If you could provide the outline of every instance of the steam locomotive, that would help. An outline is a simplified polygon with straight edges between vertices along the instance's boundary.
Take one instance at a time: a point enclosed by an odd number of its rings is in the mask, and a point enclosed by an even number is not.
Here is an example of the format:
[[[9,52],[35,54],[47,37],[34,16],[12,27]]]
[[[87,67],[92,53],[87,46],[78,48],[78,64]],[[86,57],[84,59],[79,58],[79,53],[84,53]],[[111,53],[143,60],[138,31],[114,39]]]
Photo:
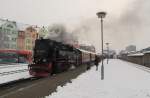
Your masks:
[[[94,64],[97,56],[96,55],[94,52],[91,52],[84,50],[76,48],[70,45],[64,44],[60,42],[57,42],[53,40],[47,39],[37,39],[35,42],[35,46],[33,52],[33,63],[29,65],[29,72],[32,76],[37,77],[46,77],[50,75],[55,73],[59,73],[67,70],[71,68],[75,68],[84,64],[86,64],[88,68],[89,67]]]

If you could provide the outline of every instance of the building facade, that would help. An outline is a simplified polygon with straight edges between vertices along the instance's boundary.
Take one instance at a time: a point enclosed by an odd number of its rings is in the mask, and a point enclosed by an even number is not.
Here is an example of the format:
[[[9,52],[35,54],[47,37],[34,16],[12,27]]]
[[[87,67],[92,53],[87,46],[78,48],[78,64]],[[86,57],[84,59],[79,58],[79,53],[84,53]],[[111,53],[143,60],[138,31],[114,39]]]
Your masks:
[[[25,50],[25,31],[21,30],[18,31],[17,46],[19,50]]]
[[[33,27],[28,25],[28,26],[23,27],[19,29],[18,33],[18,37],[17,41],[18,49],[27,50],[33,50],[33,48],[35,43],[36,37],[37,39],[38,34],[37,30]]]
[[[0,19],[0,49],[12,49],[27,50],[33,50],[34,45],[35,43],[36,38],[37,40],[38,34],[37,26],[32,26],[27,24],[17,23],[13,21],[6,20]],[[45,29],[42,29],[42,35],[43,37],[45,33],[47,33]]]
[[[32,50],[35,44],[35,40],[37,39],[38,33],[37,31],[34,27],[30,26],[27,28],[26,27],[25,34],[25,49],[28,50]]]
[[[47,27],[46,29],[43,25],[43,27],[39,29],[38,34],[39,34],[39,38],[45,38],[46,36],[47,34],[48,36],[48,32]]]
[[[17,49],[17,42],[18,32],[16,22],[7,20],[4,20],[0,19],[0,43],[1,41],[0,48],[3,49]]]
[[[134,45],[131,45],[127,46],[125,50],[128,52],[131,52],[136,51],[136,46]]]

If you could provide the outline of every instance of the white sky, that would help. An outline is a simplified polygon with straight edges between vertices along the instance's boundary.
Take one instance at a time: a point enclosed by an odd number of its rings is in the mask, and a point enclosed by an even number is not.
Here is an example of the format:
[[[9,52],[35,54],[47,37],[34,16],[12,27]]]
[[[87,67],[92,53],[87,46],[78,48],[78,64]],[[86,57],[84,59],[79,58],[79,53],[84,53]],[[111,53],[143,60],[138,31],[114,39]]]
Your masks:
[[[0,0],[0,18],[12,20],[23,23],[36,25],[43,26],[41,25],[47,26],[54,23],[63,23],[70,26],[70,28],[75,28],[78,24],[78,26],[82,25],[82,21],[87,21],[83,23],[88,23],[90,24],[86,24],[88,28],[92,28],[89,33],[85,34],[81,34],[83,36],[79,39],[82,39],[87,40],[94,44],[99,51],[100,49],[100,37],[99,28],[97,28],[97,25],[99,25],[98,20],[96,14],[97,12],[102,10],[107,12],[107,15],[105,19],[105,33],[104,38],[105,42],[110,42],[113,49],[123,49],[128,45],[132,44],[136,45],[138,49],[141,49],[149,46],[150,41],[147,35],[149,31],[149,26],[148,26],[150,23],[149,18],[150,14],[149,13],[148,15],[150,7],[149,9],[150,4],[149,0],[143,0],[145,1],[137,0]],[[86,35],[87,38],[82,37]]]

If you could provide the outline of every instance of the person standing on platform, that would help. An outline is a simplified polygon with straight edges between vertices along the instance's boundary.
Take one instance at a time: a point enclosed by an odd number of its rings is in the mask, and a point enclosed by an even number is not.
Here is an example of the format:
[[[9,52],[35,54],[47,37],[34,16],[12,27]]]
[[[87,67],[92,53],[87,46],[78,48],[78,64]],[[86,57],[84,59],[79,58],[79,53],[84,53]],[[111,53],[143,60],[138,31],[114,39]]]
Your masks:
[[[98,70],[98,66],[100,61],[100,59],[96,54],[95,59],[95,60],[96,72]]]

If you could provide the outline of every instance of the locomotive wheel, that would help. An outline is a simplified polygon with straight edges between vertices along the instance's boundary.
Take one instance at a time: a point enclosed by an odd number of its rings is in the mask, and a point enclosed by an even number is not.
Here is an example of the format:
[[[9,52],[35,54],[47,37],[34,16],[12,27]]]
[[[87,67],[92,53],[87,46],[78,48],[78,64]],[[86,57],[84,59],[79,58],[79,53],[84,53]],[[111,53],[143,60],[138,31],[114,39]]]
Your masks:
[[[62,64],[60,63],[56,63],[54,66],[54,73],[61,73],[62,71]]]

